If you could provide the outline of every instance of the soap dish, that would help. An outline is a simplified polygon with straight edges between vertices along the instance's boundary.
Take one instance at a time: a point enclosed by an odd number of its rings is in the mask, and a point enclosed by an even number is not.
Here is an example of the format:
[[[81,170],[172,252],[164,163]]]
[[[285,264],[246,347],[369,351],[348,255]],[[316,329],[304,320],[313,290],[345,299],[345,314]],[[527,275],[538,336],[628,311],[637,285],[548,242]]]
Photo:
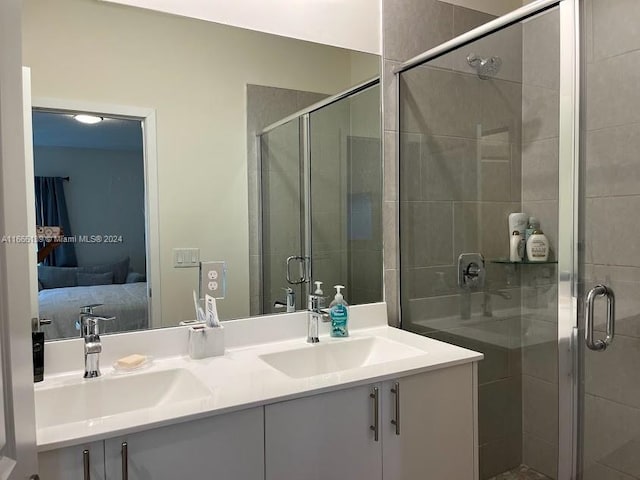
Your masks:
[[[139,371],[150,367],[153,363],[153,359],[151,356],[147,356],[145,360],[139,364],[132,367],[125,367],[119,366],[117,361],[113,363],[113,372],[116,374],[125,374]]]

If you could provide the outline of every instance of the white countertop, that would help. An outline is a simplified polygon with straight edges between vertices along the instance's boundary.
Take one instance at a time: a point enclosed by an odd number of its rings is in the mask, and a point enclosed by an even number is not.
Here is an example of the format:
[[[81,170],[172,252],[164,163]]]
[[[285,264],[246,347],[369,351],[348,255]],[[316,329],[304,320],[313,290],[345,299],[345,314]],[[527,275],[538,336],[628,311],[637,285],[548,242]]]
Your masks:
[[[460,364],[481,360],[483,356],[478,353],[387,326],[384,303],[363,308],[351,307],[352,324],[351,335],[348,339],[332,339],[325,333],[320,337],[322,344],[354,341],[366,337],[377,337],[422,351],[410,357],[306,378],[292,378],[268,365],[259,356],[265,354],[316,346],[306,344],[304,337],[293,338],[283,332],[283,340],[255,344],[230,346],[223,357],[194,360],[183,354],[156,358],[148,368],[125,375],[132,377],[154,371],[177,369],[187,369],[210,390],[210,395],[202,398],[121,413],[114,415],[37,429],[37,441],[39,452],[99,440],[219,414],[364,384],[368,384]],[[36,391],[89,382],[107,381],[111,375],[123,376],[109,367],[102,369],[103,376],[97,379],[83,380],[81,369],[48,375],[44,382],[35,385]],[[226,322],[225,327],[233,337],[233,328],[247,328],[249,324]],[[299,323],[302,314],[291,314],[291,319]],[[262,328],[269,319],[265,317],[257,320]],[[75,344],[68,344],[73,351],[77,350]],[[277,316],[278,322],[282,323],[282,316]],[[269,334],[269,340],[273,340],[273,334]],[[131,341],[133,337],[127,337],[126,341]],[[137,336],[146,334],[138,331]],[[81,360],[77,367],[83,367]]]

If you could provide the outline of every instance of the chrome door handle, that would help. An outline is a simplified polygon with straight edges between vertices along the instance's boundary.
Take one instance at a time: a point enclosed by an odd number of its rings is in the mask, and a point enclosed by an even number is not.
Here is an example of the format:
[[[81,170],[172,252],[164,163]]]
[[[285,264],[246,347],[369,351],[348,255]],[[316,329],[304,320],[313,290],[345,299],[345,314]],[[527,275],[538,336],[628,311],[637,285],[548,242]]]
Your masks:
[[[400,386],[399,382],[395,382],[394,386],[391,390],[395,397],[395,417],[391,420],[391,424],[395,426],[395,434],[400,436]]]
[[[373,410],[374,416],[373,421],[373,425],[370,426],[370,430],[374,431],[374,441],[378,442],[379,440],[379,387],[374,387],[372,392],[369,396],[373,401]]]
[[[126,442],[122,442],[121,447],[122,474],[122,480],[128,480],[128,443]]]
[[[612,343],[615,333],[615,297],[614,293],[610,288],[603,285],[597,285],[589,291],[586,299],[585,314],[585,341],[588,348],[595,351],[603,351]],[[597,297],[606,297],[607,303],[606,335],[604,339],[594,340],[594,304]]]
[[[300,256],[289,256],[286,261],[286,279],[288,283],[292,285],[296,285],[304,283],[307,281],[307,261],[306,257]],[[290,269],[291,264],[295,261],[299,261],[298,265],[299,269],[298,276],[296,279],[292,279]]]
[[[90,480],[90,453],[88,449],[83,450],[83,464],[84,480]]]

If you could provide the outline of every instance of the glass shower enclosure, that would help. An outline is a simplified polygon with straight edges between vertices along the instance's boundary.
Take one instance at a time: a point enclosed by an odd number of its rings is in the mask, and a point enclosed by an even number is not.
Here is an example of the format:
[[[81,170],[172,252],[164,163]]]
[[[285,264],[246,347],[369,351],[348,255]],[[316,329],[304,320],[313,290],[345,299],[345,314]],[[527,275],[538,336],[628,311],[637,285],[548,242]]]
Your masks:
[[[399,128],[399,225],[401,322],[404,329],[485,353],[479,368],[479,479],[531,478],[608,480],[640,478],[640,361],[639,244],[640,231],[634,214],[640,207],[640,96],[637,92],[640,12],[639,3],[621,0],[538,0],[420,55],[397,68]],[[510,261],[508,214],[526,212],[550,240],[551,254],[546,262]]]
[[[382,166],[380,132],[380,96],[379,79],[374,79],[314,105],[266,128],[258,137],[260,157],[262,273],[260,277],[262,313],[283,312],[287,288],[295,297],[295,310],[306,309],[306,298],[313,290],[313,281],[322,281],[325,296],[330,298],[335,284],[346,286],[346,298],[353,304],[382,301],[382,228],[381,224],[382,186]]]

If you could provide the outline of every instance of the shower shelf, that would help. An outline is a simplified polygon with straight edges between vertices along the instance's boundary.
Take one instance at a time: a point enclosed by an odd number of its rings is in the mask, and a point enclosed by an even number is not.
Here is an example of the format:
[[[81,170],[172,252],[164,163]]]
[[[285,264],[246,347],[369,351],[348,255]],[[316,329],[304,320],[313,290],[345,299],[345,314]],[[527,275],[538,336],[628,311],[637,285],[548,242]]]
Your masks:
[[[542,261],[538,261],[534,262],[526,260],[522,261],[510,261],[509,259],[499,258],[497,259],[491,259],[487,261],[490,263],[498,264],[521,265],[542,265],[557,264],[558,262],[554,260]]]

